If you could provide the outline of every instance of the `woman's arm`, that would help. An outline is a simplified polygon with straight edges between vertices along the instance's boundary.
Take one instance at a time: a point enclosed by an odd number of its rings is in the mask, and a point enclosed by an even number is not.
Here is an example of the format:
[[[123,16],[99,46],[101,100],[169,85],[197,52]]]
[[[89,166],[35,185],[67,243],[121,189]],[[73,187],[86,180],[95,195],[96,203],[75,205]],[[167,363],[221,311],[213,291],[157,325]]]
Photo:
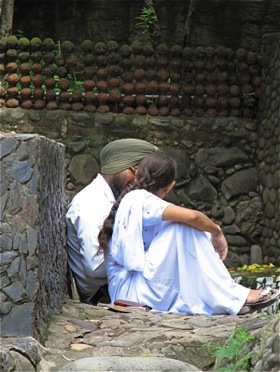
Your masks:
[[[201,231],[206,231],[210,233],[212,237],[211,240],[214,247],[219,254],[220,257],[223,261],[226,257],[228,252],[228,246],[226,240],[220,227],[204,214],[201,212],[170,204],[164,210],[162,215],[162,219],[166,221],[171,221],[184,223],[197,229]]]

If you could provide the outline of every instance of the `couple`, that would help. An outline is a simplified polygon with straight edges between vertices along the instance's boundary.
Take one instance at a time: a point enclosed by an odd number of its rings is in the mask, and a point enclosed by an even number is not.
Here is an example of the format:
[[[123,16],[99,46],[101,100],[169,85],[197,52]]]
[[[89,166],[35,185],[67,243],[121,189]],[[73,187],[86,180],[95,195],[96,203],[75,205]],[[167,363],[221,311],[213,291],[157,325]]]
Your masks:
[[[99,287],[106,283],[108,278],[110,299],[112,303],[118,299],[129,300],[143,303],[155,310],[178,313],[214,315],[223,313],[238,314],[244,305],[266,307],[278,296],[271,291],[252,290],[237,284],[233,281],[223,263],[228,251],[227,242],[220,228],[203,213],[174,205],[162,200],[175,184],[176,168],[174,161],[148,142],[135,139],[125,139],[109,143],[101,152],[101,174],[74,198],[67,213],[67,236],[69,265],[74,275],[81,301],[94,304],[99,300],[95,297]]]

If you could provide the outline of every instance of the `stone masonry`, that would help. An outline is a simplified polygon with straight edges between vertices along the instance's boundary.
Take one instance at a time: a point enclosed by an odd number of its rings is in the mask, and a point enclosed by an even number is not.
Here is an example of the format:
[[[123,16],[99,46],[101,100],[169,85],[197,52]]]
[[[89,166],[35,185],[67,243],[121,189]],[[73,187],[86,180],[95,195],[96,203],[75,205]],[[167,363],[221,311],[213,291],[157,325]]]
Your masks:
[[[0,140],[1,168],[1,208],[0,212],[1,228],[1,303],[0,307],[1,315],[1,336],[32,336],[42,340],[50,315],[59,312],[65,295],[66,279],[65,230],[64,226],[65,202],[64,146],[45,137],[34,134],[2,134]]]

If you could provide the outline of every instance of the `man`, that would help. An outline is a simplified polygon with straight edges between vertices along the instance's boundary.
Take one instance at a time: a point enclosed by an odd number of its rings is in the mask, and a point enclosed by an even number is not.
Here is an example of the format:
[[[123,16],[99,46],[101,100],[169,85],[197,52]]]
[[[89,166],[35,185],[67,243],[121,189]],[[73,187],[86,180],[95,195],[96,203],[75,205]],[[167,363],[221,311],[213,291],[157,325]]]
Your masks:
[[[120,194],[129,184],[134,182],[135,176],[135,168],[146,155],[158,151],[157,147],[143,140],[129,138],[114,141],[106,145],[101,152],[100,157],[101,171],[94,180],[74,197],[70,205],[66,215],[68,263],[74,277],[80,301],[95,305],[104,293],[103,289],[107,283],[106,271],[103,252],[98,250],[99,246],[98,241],[98,234],[116,199]]]

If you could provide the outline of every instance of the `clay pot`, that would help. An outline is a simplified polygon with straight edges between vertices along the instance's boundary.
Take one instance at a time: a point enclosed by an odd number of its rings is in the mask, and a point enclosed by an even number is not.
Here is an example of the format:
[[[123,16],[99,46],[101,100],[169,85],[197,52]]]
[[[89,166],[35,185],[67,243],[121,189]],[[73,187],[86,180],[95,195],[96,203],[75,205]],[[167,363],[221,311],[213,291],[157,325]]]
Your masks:
[[[213,84],[208,84],[207,86],[206,84],[205,90],[207,95],[212,96],[213,96],[217,93],[217,89],[215,85]]]
[[[224,109],[228,107],[229,105],[229,101],[227,97],[226,96],[222,96],[217,99],[217,104],[220,109]]]
[[[56,94],[54,90],[52,89],[50,89],[46,91],[45,95],[47,102],[56,101]]]
[[[159,107],[167,107],[169,104],[169,97],[166,95],[161,94],[161,95],[158,96],[158,98],[157,102]]]
[[[109,96],[109,101],[115,103],[119,103],[121,100],[121,93],[119,89],[117,88],[115,88],[111,90]]]
[[[88,112],[93,113],[97,111],[95,110],[97,110],[95,105],[91,104],[86,104],[84,108],[85,111]]]
[[[85,65],[85,66],[89,66],[93,65],[95,60],[95,56],[93,54],[89,53],[90,54],[86,54],[83,58],[83,61]]]
[[[72,103],[71,104],[71,109],[74,111],[84,111],[84,105],[80,102],[74,102]]]
[[[88,79],[84,81],[84,87],[86,91],[92,91],[94,89],[95,85],[95,81],[93,80]]]
[[[35,100],[33,104],[33,108],[36,110],[41,110],[45,108],[45,101],[43,100]]]
[[[146,87],[145,83],[137,82],[136,82],[134,86],[135,90],[136,93],[138,94],[142,94],[146,92]]]
[[[181,75],[179,73],[175,72],[171,72],[170,74],[170,78],[173,83],[175,83],[180,82],[181,78]]]
[[[158,85],[158,88],[159,94],[165,94],[169,91],[170,85],[168,83],[164,82],[160,82]]]
[[[83,98],[83,96],[82,92],[78,91],[74,91],[73,93],[72,91],[71,97],[71,101],[72,103],[77,102],[82,102]]]
[[[169,108],[171,109],[178,108],[180,105],[180,100],[178,96],[174,95],[172,95],[169,99]]]
[[[147,94],[157,94],[158,92],[158,83],[155,81],[149,81],[146,86],[147,88]]]
[[[131,115],[135,114],[135,109],[133,107],[127,106],[128,107],[124,107],[124,110],[123,108],[122,113],[129,115]]]
[[[216,108],[217,104],[217,102],[216,98],[212,97],[207,97],[205,103],[206,107],[209,108]]]
[[[19,75],[15,73],[11,74],[9,74],[6,79],[6,80],[8,83],[9,87],[13,87],[16,86],[16,85],[19,81]]]
[[[33,63],[41,63],[42,57],[42,52],[38,51],[34,52],[33,52],[30,57]]]
[[[20,70],[22,75],[28,75],[30,74],[31,66],[29,63],[22,63],[20,66]]]
[[[140,115],[146,115],[147,113],[147,109],[143,106],[138,106],[137,108],[136,106],[135,112]]]
[[[31,82],[31,80],[30,76],[22,76],[20,79],[20,83],[22,88],[26,88],[30,86]]]
[[[96,72],[96,68],[93,66],[86,66],[83,70],[83,74],[85,79],[93,79],[95,72]]]
[[[122,89],[123,93],[127,95],[131,95],[134,91],[134,84],[130,83],[124,83],[122,87]]]
[[[197,84],[194,88],[194,94],[197,96],[202,96],[205,92],[205,87],[203,85]]]
[[[137,105],[138,106],[142,106],[146,105],[146,96],[142,94],[137,94],[135,97],[135,101]]]
[[[137,81],[143,81],[145,79],[146,75],[145,71],[143,70],[145,69],[139,68],[135,70],[134,73],[134,79]]]
[[[15,108],[20,106],[18,105],[20,105],[18,100],[14,98],[11,98],[7,100],[6,103],[6,107],[9,108]]]
[[[115,88],[119,87],[120,83],[120,79],[118,78],[113,78],[113,77],[109,79],[108,84],[110,88]]]
[[[170,83],[170,87],[169,90],[172,95],[176,95],[180,94],[181,89],[180,85],[176,83],[172,83],[171,85]]]
[[[23,100],[20,105],[22,107],[20,108],[27,109],[31,109],[33,108],[33,104],[32,100],[28,99],[30,100]]]
[[[131,95],[126,95],[122,97],[122,101],[125,106],[133,106],[135,102],[135,100],[133,96]]]
[[[127,72],[123,72],[121,76],[124,82],[132,82],[133,80],[133,72],[129,71],[125,71]]]
[[[59,102],[63,103],[71,101],[70,100],[70,98],[71,96],[69,92],[65,91],[64,92],[63,90],[59,92],[58,98]]]
[[[99,105],[104,105],[106,104],[108,100],[108,96],[107,93],[98,93],[96,97],[97,101]]]
[[[167,107],[160,107],[159,110],[159,115],[161,116],[165,116],[163,117],[169,116],[169,108]]]
[[[54,65],[50,65],[43,68],[43,74],[47,77],[53,77],[55,75],[56,71],[56,66]]]
[[[108,77],[108,70],[105,68],[99,68],[98,70],[97,68],[96,75],[99,80],[103,80],[106,79],[107,75]]]
[[[161,69],[160,69],[157,74],[158,80],[160,82],[167,82],[167,81],[169,78],[169,72],[167,70]]]
[[[46,64],[50,64],[54,63],[55,59],[55,54],[52,52],[46,52],[48,53],[44,53],[42,58],[43,60]]]
[[[6,72],[9,74],[16,73],[17,71],[17,69],[18,67],[16,62],[9,62],[6,66]]]
[[[55,79],[51,77],[46,79],[45,78],[44,83],[47,89],[53,89],[55,87],[56,83]]]
[[[107,81],[103,80],[99,81],[96,84],[97,88],[99,92],[106,92],[108,88],[108,84]]]
[[[106,113],[110,111],[110,109],[108,105],[100,105],[97,110],[99,113]]]
[[[22,90],[21,88],[20,94],[20,98],[21,96],[22,100],[26,100],[30,99],[30,98],[32,94],[32,92],[30,88],[23,88]]]
[[[239,108],[241,106],[241,102],[239,97],[231,97],[229,100],[230,106],[233,108]]]
[[[158,116],[159,112],[157,107],[154,105],[152,105],[148,107],[147,112],[149,115],[154,116]]]
[[[237,117],[242,117],[242,112],[241,110],[237,108],[234,108],[230,110],[230,116]]]
[[[33,92],[33,96],[34,100],[43,100],[44,96],[45,93],[43,92],[45,91],[39,88],[35,88]]]
[[[38,63],[35,63],[31,65],[31,70],[33,73],[33,74],[37,75],[41,73],[43,68],[42,64]]]
[[[17,98],[19,93],[19,89],[16,87],[9,87],[7,90],[7,97],[10,98]]]
[[[47,110],[56,110],[58,109],[58,105],[57,102],[53,101],[49,101],[51,102],[47,102],[46,107]]]
[[[229,86],[225,84],[220,84],[217,86],[217,90],[218,94],[223,96],[224,95],[228,94],[229,90]]]
[[[72,54],[71,54],[66,57],[65,62],[66,66],[70,69],[74,69],[77,65],[78,63],[78,59],[76,55]]]
[[[88,105],[89,105],[94,103],[96,98],[95,94],[91,91],[87,91],[84,96],[84,100],[87,106]]]
[[[64,110],[71,110],[71,104],[68,102],[60,102],[58,106],[59,109]]]
[[[62,90],[63,91],[67,91],[65,90],[69,89],[69,81],[65,78],[61,78],[58,82],[57,84],[58,88]]]
[[[146,71],[146,79],[149,81],[156,80],[157,78],[157,71],[153,69],[150,69]]]
[[[237,96],[241,95],[240,94],[240,89],[237,85],[234,85],[230,86],[229,90],[229,94],[234,97]]]
[[[175,108],[170,111],[170,115],[174,117],[180,117],[181,115],[181,110],[180,112],[179,108]]]
[[[207,108],[205,114],[206,112],[206,116],[212,117],[216,117],[218,113],[217,114],[217,109],[213,107],[209,108]]]

